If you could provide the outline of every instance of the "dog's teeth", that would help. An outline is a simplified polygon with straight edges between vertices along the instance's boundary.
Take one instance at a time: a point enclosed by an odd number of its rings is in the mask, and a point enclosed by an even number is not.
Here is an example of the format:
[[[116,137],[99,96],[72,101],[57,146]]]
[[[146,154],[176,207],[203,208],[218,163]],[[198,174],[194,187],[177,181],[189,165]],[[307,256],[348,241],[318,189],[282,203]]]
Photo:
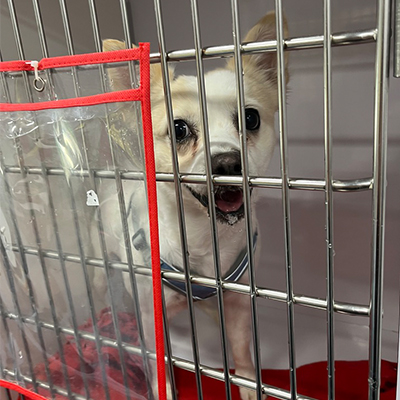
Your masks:
[[[227,217],[227,221],[229,225],[234,225],[238,220],[238,216],[235,214],[227,214],[226,217]]]

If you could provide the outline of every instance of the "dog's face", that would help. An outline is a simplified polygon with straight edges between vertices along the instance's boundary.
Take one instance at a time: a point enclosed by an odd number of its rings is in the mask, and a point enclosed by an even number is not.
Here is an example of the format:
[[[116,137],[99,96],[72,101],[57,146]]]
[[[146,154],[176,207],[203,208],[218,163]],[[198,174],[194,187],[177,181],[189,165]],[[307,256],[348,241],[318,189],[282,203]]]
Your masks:
[[[249,171],[251,176],[265,175],[275,145],[274,116],[277,109],[277,93],[276,52],[243,56],[245,99],[245,123],[246,127]],[[241,164],[236,83],[234,60],[230,59],[225,68],[212,71],[205,75],[208,121],[212,169],[214,175],[241,175]],[[193,76],[175,76],[171,69],[170,74],[170,83],[175,129],[173,133],[176,139],[180,172],[201,174],[205,173],[205,158],[204,137],[198,92],[197,78]],[[152,118],[155,144],[156,166],[159,172],[172,172],[171,141],[168,131],[168,126],[160,65],[152,65],[151,70],[151,88]],[[233,224],[243,217],[243,200],[242,189],[238,186],[217,186],[215,192],[215,202],[218,221]],[[275,13],[269,13],[252,28],[245,38],[246,42],[274,40],[275,36]],[[183,191],[184,202],[191,205],[194,201],[199,212],[207,213],[208,201],[206,185],[202,184],[185,184]],[[118,90],[130,88],[129,74],[116,70],[111,72],[114,89]],[[125,43],[109,40],[104,42],[104,50],[114,50],[125,48]]]

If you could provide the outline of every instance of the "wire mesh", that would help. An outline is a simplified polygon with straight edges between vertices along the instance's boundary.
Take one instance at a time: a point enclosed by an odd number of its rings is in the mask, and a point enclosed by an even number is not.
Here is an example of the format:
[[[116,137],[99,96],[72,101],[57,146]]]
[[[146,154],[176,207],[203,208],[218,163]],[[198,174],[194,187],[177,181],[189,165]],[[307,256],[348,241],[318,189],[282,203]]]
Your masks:
[[[325,310],[327,314],[327,339],[329,399],[335,399],[334,384],[334,322],[335,312],[370,318],[370,370],[369,374],[370,400],[379,400],[382,320],[382,287],[385,204],[387,105],[389,57],[390,0],[378,1],[376,28],[357,32],[331,33],[330,0],[324,0],[324,34],[284,39],[282,1],[275,0],[276,20],[276,40],[244,44],[240,43],[239,9],[236,0],[231,1],[234,44],[214,46],[202,48],[197,1],[191,0],[192,19],[194,35],[194,48],[166,52],[161,1],[155,0],[154,4],[160,52],[151,55],[151,63],[161,63],[169,132],[174,132],[174,118],[168,68],[170,62],[196,61],[202,129],[205,137],[205,174],[180,173],[176,142],[172,133],[173,173],[158,172],[156,177],[158,182],[173,182],[175,186],[183,267],[182,272],[162,272],[163,277],[185,282],[190,319],[192,362],[172,355],[171,346],[167,345],[167,360],[171,377],[173,399],[177,396],[173,375],[173,366],[193,372],[196,377],[198,399],[203,399],[202,375],[224,381],[226,398],[231,399],[231,384],[255,390],[258,400],[265,394],[282,399],[306,399],[297,393],[294,316],[294,306],[298,305]],[[72,176],[87,178],[95,189],[99,179],[115,181],[126,250],[126,262],[111,260],[107,251],[101,212],[97,216],[97,232],[102,250],[100,259],[86,254],[81,235],[74,192],[65,193],[71,205],[74,226],[79,245],[79,255],[65,252],[56,219],[52,195],[53,189],[48,177],[59,176],[69,180],[63,168],[49,167],[43,163],[44,155],[39,153],[40,166],[25,164],[23,152],[18,153],[18,165],[5,165],[0,151],[0,170],[5,184],[6,194],[10,198],[9,176],[19,176],[26,180],[26,176],[42,176],[44,180],[56,245],[55,249],[42,248],[39,226],[34,222],[36,246],[24,244],[10,199],[8,205],[15,224],[16,241],[6,246],[0,240],[2,259],[12,296],[14,312],[7,310],[0,295],[0,313],[13,358],[12,369],[1,362],[0,375],[23,384],[30,383],[36,392],[40,386],[49,389],[53,398],[58,393],[72,399],[89,399],[89,392],[85,381],[85,397],[71,391],[66,370],[61,371],[65,377],[66,389],[53,385],[49,369],[43,330],[55,332],[62,358],[62,334],[86,339],[93,341],[99,354],[103,345],[118,349],[125,385],[128,388],[124,353],[128,352],[150,360],[155,360],[155,353],[146,347],[141,318],[137,318],[141,346],[133,346],[123,341],[119,331],[115,298],[110,284],[110,297],[116,340],[101,336],[98,331],[88,266],[104,271],[107,281],[111,281],[114,270],[129,275],[132,293],[136,293],[137,275],[150,276],[149,269],[135,262],[132,255],[122,181],[139,181],[145,179],[142,172],[119,169],[114,155],[113,142],[109,142],[114,164],[110,170],[91,167],[87,150],[90,146],[82,130],[86,164],[84,169],[71,172]],[[355,45],[376,42],[375,77],[374,168],[372,176],[351,180],[334,180],[332,174],[331,100],[332,70],[331,47]],[[322,48],[324,52],[324,125],[325,179],[294,178],[289,176],[288,161],[286,113],[285,52],[308,50],[313,48]],[[373,198],[372,279],[370,304],[353,304],[337,302],[334,298],[333,285],[333,192],[348,192],[371,191]],[[242,55],[277,52],[281,177],[250,176],[248,170],[243,83]],[[324,191],[326,209],[327,297],[323,299],[295,293],[293,288],[291,239],[290,194],[293,190]],[[208,126],[207,103],[204,79],[203,59],[233,57],[235,61],[239,134],[241,141],[242,176],[227,177],[212,174]],[[282,193],[285,241],[286,291],[274,290],[256,285],[253,245],[252,211],[250,201],[250,188],[277,189]],[[243,187],[246,228],[247,252],[249,256],[249,284],[225,282],[220,270],[219,249],[213,191],[215,187],[225,185]],[[262,383],[257,305],[259,298],[287,303],[290,379],[291,383],[289,391]],[[206,184],[209,198],[210,227],[215,274],[214,278],[194,276],[190,270],[184,206],[182,198],[182,186],[186,183]],[[251,306],[255,381],[231,373],[224,313],[223,293],[229,291],[249,296]],[[223,371],[201,364],[192,290],[192,283],[216,288],[223,355]],[[67,261],[80,265],[83,273],[93,327],[93,334],[79,330],[66,265]],[[58,320],[47,270],[48,260],[59,260],[72,318],[72,327],[66,326]],[[52,323],[40,321],[31,284],[27,256],[36,256],[40,262],[48,293],[52,317]],[[25,316],[19,304],[7,251],[11,251],[20,257],[28,286],[32,316]],[[28,326],[36,327],[38,333],[48,382],[37,381],[26,333]],[[8,324],[15,321],[21,333],[29,367],[29,376],[20,372],[17,363],[17,356]],[[19,30],[19,24],[13,0],[7,1],[18,57],[24,59],[24,49]],[[34,15],[43,58],[49,55],[39,2],[32,0]],[[59,4],[68,54],[75,54],[66,1],[60,0]],[[102,51],[95,1],[88,0],[96,51]],[[120,7],[125,43],[132,43],[125,0],[120,0]],[[80,84],[76,71],[72,69],[75,96],[80,96]],[[106,368],[102,364],[102,374],[107,400],[111,400],[107,387]],[[27,98],[32,101],[31,87],[25,75],[24,80]],[[168,319],[164,312],[165,335],[169,344]],[[135,69],[130,65],[130,78],[135,86]],[[139,299],[135,298],[136,314],[140,316]],[[8,91],[5,79],[1,76],[4,94]],[[31,202],[29,185],[27,186],[28,202]],[[32,221],[36,221],[35,211],[31,210]],[[100,76],[104,78],[104,70],[100,69]],[[126,399],[131,398],[127,388]],[[82,350],[78,344],[80,359]]]

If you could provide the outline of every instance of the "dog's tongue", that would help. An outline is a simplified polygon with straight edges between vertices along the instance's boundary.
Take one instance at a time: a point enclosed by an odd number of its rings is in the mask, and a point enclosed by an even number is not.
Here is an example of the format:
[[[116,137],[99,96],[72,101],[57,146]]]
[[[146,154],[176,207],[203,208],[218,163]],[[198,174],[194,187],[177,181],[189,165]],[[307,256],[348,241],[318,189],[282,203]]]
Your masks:
[[[234,212],[238,210],[242,206],[243,202],[243,195],[241,190],[236,190],[234,191],[226,191],[220,194],[216,194],[216,205],[222,212],[227,213]]]

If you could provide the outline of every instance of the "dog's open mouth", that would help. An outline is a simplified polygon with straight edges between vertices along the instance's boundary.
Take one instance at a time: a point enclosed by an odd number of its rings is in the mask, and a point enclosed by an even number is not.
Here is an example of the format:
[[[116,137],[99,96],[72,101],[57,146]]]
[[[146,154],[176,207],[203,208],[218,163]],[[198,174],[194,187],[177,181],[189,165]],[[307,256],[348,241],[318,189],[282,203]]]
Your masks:
[[[218,221],[227,223],[232,225],[241,219],[244,215],[243,193],[242,188],[234,186],[221,186],[216,188],[215,193],[216,216]],[[197,192],[191,186],[186,186],[192,194],[204,207],[208,208],[208,196]]]
[[[224,213],[228,213],[237,212],[243,205],[243,194],[242,189],[238,188],[231,188],[233,189],[228,188],[227,190],[217,190],[215,196],[215,200],[216,206],[218,210]]]

